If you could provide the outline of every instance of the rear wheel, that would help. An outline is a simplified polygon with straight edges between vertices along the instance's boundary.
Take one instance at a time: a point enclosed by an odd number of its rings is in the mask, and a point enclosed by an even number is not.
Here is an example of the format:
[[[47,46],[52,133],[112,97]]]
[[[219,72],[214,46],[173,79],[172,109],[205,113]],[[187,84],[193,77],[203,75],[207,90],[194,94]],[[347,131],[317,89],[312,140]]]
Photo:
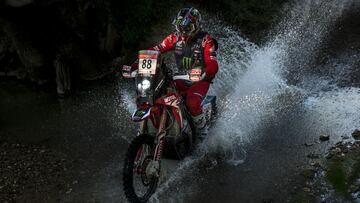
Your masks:
[[[156,175],[147,175],[146,170],[148,166],[152,161],[152,154],[154,143],[154,137],[144,134],[143,134],[136,137],[132,142],[129,147],[126,155],[125,160],[123,171],[123,186],[125,194],[127,198],[130,202],[147,202],[148,200],[155,191],[158,183],[159,177]]]

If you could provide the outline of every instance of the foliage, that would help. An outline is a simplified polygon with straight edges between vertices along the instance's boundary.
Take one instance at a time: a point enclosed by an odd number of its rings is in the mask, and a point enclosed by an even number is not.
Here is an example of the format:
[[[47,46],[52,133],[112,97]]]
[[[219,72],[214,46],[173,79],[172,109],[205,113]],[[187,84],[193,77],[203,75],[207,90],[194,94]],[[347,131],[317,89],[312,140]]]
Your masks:
[[[18,68],[22,78],[30,78],[35,81],[49,80],[54,81],[55,72],[53,64],[57,57],[62,58],[72,70],[71,74],[84,79],[95,79],[111,71],[111,65],[116,57],[118,63],[127,63],[134,59],[134,53],[145,44],[153,39],[152,33],[162,33],[154,29],[163,29],[160,24],[169,24],[170,20],[181,6],[192,5],[215,12],[222,12],[225,20],[239,26],[246,33],[254,33],[265,29],[284,0],[242,0],[238,1],[232,0],[217,1],[213,0],[205,1],[149,0],[134,1],[130,0],[45,0],[35,0],[28,5],[21,7],[13,7],[0,3],[0,32],[4,32],[6,38],[10,39],[10,44],[7,48],[7,52],[12,52],[1,59],[3,64],[7,64],[7,61],[11,61],[10,57],[17,55],[16,60],[23,65]]]
[[[201,6],[214,13],[220,13],[224,20],[241,28],[241,29],[248,37],[253,38],[259,40],[258,34],[262,35],[261,34],[271,26],[273,22],[277,20],[276,17],[283,4],[289,0],[225,0],[221,1],[213,0],[206,1],[194,1]]]

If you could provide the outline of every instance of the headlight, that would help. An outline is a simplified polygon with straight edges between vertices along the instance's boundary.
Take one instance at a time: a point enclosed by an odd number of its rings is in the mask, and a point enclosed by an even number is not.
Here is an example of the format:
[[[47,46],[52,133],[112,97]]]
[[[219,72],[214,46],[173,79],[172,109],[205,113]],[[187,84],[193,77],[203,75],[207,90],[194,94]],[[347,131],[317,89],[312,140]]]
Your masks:
[[[144,79],[141,84],[142,84],[142,89],[145,90],[149,89],[151,84],[149,80],[145,79]]]
[[[145,91],[150,88],[151,84],[149,80],[147,79],[143,79],[141,83],[138,83],[137,87],[138,91],[142,92]]]

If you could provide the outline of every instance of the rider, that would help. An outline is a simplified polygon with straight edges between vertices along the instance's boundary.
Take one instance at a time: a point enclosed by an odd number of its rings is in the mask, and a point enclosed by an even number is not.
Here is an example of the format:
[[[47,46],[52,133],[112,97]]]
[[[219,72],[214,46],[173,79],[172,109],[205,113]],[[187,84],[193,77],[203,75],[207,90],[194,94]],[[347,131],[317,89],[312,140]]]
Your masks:
[[[150,50],[156,50],[163,53],[174,50],[175,59],[179,71],[186,71],[190,72],[195,69],[200,70],[201,74],[198,81],[189,86],[182,81],[178,80],[176,81],[176,85],[180,92],[183,92],[186,96],[186,101],[185,103],[188,110],[192,117],[198,133],[203,134],[205,130],[206,119],[202,111],[201,104],[202,100],[208,91],[211,82],[218,71],[218,64],[216,56],[217,46],[217,42],[206,32],[201,29],[201,15],[197,9],[192,7],[187,7],[180,10],[173,21],[176,31],[167,36],[160,44],[149,49]]]

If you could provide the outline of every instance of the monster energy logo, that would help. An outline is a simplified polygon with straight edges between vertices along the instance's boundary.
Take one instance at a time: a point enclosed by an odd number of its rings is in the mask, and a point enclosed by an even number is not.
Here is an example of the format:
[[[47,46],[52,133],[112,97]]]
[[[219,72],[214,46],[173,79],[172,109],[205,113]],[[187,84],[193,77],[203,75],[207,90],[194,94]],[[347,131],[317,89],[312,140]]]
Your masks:
[[[187,69],[190,69],[191,68],[192,58],[190,57],[183,57],[182,63],[183,61],[183,67]]]

